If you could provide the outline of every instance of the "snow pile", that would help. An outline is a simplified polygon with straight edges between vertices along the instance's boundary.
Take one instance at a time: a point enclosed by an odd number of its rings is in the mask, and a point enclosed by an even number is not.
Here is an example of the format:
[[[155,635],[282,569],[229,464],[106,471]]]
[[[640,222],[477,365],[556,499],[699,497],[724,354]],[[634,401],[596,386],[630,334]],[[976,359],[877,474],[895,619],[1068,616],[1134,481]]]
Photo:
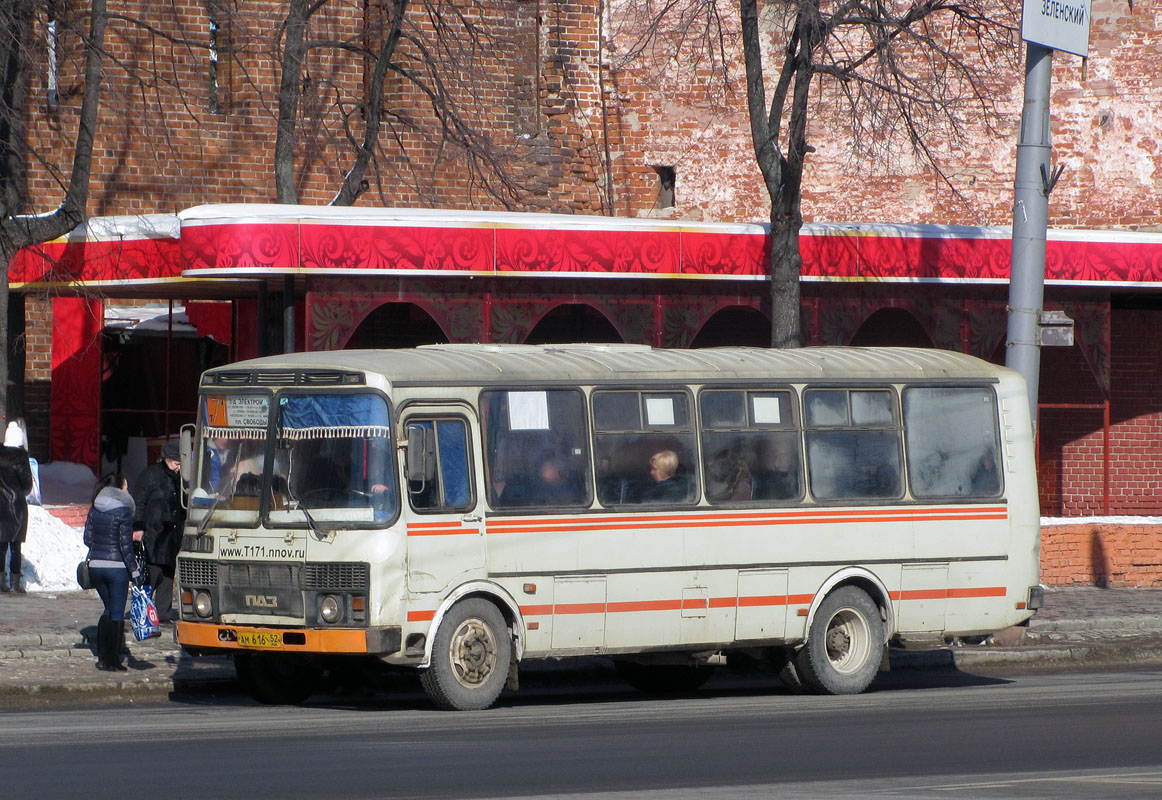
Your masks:
[[[80,591],[75,574],[77,565],[87,555],[87,549],[83,543],[83,529],[71,527],[55,517],[42,507],[30,505],[27,538],[22,548],[24,584],[29,591],[43,592],[60,591]]]

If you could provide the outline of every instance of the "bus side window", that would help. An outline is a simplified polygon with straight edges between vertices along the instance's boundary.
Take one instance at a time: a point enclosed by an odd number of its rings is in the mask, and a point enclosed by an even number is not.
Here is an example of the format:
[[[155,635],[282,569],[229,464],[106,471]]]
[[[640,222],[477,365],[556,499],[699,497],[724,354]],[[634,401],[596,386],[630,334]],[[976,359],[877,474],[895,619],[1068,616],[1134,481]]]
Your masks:
[[[795,417],[790,389],[754,391],[706,388],[699,395],[703,465],[707,500],[712,504],[726,504],[798,500],[801,496],[801,475],[798,437],[794,423]]]
[[[480,405],[483,428],[489,504],[495,509],[536,510],[589,506],[591,499],[591,477],[584,394],[578,389],[486,390],[481,393]]]
[[[637,505],[654,506],[670,504],[688,505],[696,502],[699,496],[697,450],[688,394],[683,391],[595,391],[593,395],[594,443],[597,472],[598,500],[605,506]]]
[[[889,390],[808,389],[804,394],[808,474],[812,495],[821,500],[862,500],[900,497],[903,489],[899,431],[894,410],[894,394]]]
[[[427,480],[408,482],[409,501],[414,509],[424,511],[461,510],[471,508],[473,504],[470,466],[466,423],[463,419],[447,418],[424,420],[413,418],[408,420],[408,424],[425,428],[428,436],[435,437],[435,444],[432,450],[436,458],[436,467]]]
[[[903,405],[909,479],[912,493],[918,498],[941,497],[968,497],[991,498],[1000,495],[1002,487],[999,454],[999,435],[994,392],[988,387],[913,387],[904,390]]]

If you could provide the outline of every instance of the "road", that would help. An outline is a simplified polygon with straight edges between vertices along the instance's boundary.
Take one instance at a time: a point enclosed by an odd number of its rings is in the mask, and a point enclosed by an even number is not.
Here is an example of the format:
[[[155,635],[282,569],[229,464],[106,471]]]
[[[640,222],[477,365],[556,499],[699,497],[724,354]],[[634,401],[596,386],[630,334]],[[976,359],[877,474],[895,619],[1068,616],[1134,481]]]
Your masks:
[[[603,800],[784,797],[839,798],[1157,798],[1162,794],[1162,670],[974,677],[950,671],[893,675],[855,697],[802,697],[757,679],[717,679],[695,697],[648,699],[607,683],[526,689],[487,712],[436,713],[417,691],[351,697],[329,696],[299,708],[262,707],[236,696],[191,698],[146,708],[78,709],[0,713],[0,795],[6,798],[118,798],[156,792],[168,798],[472,798],[581,797]]]

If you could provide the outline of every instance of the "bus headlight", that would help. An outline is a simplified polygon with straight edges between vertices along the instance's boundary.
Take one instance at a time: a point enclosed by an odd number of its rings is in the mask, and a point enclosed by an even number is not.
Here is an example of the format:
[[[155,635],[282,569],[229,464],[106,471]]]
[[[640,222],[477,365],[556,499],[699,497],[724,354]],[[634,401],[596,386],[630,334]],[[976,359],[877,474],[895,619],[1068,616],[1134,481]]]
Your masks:
[[[199,617],[206,618],[212,616],[213,608],[211,598],[208,592],[202,590],[196,592],[194,599],[194,610]]]
[[[342,615],[342,605],[339,598],[334,595],[329,594],[322,597],[320,603],[320,615],[325,622],[332,623],[339,621]]]

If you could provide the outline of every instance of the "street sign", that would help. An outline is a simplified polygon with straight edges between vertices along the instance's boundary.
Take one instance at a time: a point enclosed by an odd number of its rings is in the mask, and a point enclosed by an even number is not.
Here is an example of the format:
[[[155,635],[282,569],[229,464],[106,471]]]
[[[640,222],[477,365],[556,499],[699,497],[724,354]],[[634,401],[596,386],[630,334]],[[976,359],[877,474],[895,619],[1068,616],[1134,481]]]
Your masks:
[[[1022,39],[1055,50],[1060,50],[1084,57],[1088,56],[1089,35],[1091,15],[1091,0],[1024,0],[1022,18]]]

